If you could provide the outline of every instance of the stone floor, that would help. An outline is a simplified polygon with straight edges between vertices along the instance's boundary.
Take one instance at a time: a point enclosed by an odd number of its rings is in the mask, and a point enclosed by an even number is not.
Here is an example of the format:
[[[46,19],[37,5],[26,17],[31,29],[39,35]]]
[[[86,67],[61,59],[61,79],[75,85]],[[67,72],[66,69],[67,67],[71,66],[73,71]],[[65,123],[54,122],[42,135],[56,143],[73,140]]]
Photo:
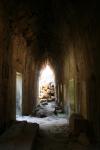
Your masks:
[[[67,121],[66,116],[65,114],[59,114],[57,115],[53,115],[46,117],[42,118],[29,116],[17,116],[16,120],[21,121],[25,121],[33,123],[38,123],[40,128],[40,129],[49,127],[52,128],[55,126],[65,125],[65,127],[68,123],[68,119]]]
[[[70,137],[70,132],[68,124],[68,120],[67,120],[65,115],[64,114],[60,114],[57,116],[55,115],[43,118],[39,118],[28,116],[18,117],[17,120],[27,120],[29,122],[35,122],[39,124],[40,129],[37,137],[35,143],[35,150],[68,150],[99,150],[100,148],[97,144],[90,144],[87,138],[83,136],[82,135],[82,139],[78,137]]]

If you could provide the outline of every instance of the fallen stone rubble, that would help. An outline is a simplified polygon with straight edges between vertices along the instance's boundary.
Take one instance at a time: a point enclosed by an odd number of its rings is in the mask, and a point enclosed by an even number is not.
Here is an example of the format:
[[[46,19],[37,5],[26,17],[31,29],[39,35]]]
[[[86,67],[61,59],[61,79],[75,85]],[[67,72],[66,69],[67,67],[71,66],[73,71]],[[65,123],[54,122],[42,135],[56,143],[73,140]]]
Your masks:
[[[28,123],[25,121],[23,121],[19,122],[21,121],[14,123],[11,127],[0,136],[0,150],[22,150],[22,149],[26,150],[30,150],[34,147],[35,143],[35,139],[38,132],[39,126],[37,123]]]

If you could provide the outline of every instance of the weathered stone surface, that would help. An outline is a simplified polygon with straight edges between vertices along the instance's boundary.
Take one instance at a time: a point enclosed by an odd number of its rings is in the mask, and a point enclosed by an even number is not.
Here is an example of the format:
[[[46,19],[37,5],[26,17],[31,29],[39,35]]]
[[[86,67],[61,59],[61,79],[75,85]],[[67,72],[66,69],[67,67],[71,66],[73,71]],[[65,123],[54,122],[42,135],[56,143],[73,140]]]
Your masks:
[[[84,119],[83,116],[82,116],[79,114],[72,114],[69,119],[69,123],[70,129],[73,131],[71,132],[76,132],[76,134],[79,134],[81,129],[81,121],[85,120]],[[80,128],[79,129],[79,127],[80,127]]]
[[[21,149],[31,150],[35,144],[35,139],[38,132],[39,126],[38,124],[34,123],[20,122],[18,122],[11,127],[1,136],[0,137],[0,149],[4,150],[8,150],[8,149],[12,150],[16,149],[14,150],[23,150]]]

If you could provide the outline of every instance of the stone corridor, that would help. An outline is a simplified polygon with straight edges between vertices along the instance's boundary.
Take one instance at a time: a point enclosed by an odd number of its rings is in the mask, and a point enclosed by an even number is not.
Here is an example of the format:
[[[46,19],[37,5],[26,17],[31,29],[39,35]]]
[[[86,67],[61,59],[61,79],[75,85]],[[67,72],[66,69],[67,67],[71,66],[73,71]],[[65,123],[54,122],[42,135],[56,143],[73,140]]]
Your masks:
[[[25,122],[19,123],[20,125],[16,124],[16,119],[21,121],[35,122],[39,124],[39,134],[36,140],[36,150],[64,150],[89,149],[95,148],[93,150],[97,149],[100,142],[100,68],[100,6],[98,0],[75,0],[4,0],[0,0],[0,139],[2,142],[2,134],[7,132],[9,128],[15,124],[16,128],[16,132],[11,132],[15,139],[14,143],[19,142],[22,147],[22,145],[32,147],[30,145],[33,135],[29,128],[29,132],[27,130],[28,125],[32,127],[31,130],[35,130],[37,133],[38,125],[35,129],[30,123]],[[48,69],[52,69],[52,79],[51,81],[43,71],[45,67],[48,75]],[[70,125],[70,118],[73,114],[77,114],[71,125],[73,126],[68,125],[68,121]],[[26,138],[27,143],[20,140],[22,134],[22,139],[24,139],[23,130],[25,130]],[[10,137],[8,139],[4,138],[5,144],[7,141],[11,142]],[[14,148],[20,145],[12,143]],[[27,133],[30,133],[31,137],[27,137]],[[1,146],[8,146],[0,142]],[[97,144],[94,147],[93,141]],[[48,78],[48,83],[44,80]],[[17,134],[20,138],[16,138]]]

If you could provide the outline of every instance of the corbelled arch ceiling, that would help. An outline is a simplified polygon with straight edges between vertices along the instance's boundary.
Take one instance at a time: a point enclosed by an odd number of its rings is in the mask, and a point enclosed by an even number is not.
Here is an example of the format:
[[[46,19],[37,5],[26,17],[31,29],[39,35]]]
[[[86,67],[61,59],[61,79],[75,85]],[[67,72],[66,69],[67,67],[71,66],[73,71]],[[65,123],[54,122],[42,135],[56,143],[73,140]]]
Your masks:
[[[64,58],[68,52],[70,48],[69,48],[73,43],[73,47],[79,44],[77,43],[83,43],[79,41],[86,41],[84,42],[88,45],[89,41],[91,41],[95,44],[95,36],[97,37],[98,35],[97,30],[98,32],[99,25],[97,25],[99,22],[97,15],[98,13],[98,8],[92,0],[91,5],[89,2],[85,2],[81,1],[83,2],[76,1],[76,2],[68,0],[58,0],[60,1],[54,0],[49,1],[47,0],[42,0],[44,1],[38,0],[25,0],[27,1],[22,0],[18,0],[12,1],[14,0],[7,1],[9,0],[5,0],[2,2],[5,10],[5,15],[7,15],[8,22],[10,34],[22,34],[22,36],[26,39],[27,47],[30,47],[32,53],[34,58],[35,58],[36,62],[43,62],[47,56],[51,58],[55,66],[60,66],[60,68],[56,67],[57,72],[59,72],[61,67],[61,69],[61,71],[64,63]],[[37,49],[34,49],[34,42],[37,46]],[[79,52],[76,49],[75,53]],[[91,62],[91,58],[89,58],[90,60]],[[90,56],[85,56],[88,57]]]
[[[61,59],[61,54],[63,53],[62,48],[63,50],[63,35],[64,31],[63,26],[65,25],[65,21],[66,19],[64,15],[65,11],[68,10],[67,11],[65,15],[67,14],[67,19],[70,19],[71,22],[71,19],[72,15],[69,9],[67,10],[67,8],[69,4],[69,2],[65,2],[51,1],[49,2],[45,0],[43,1],[31,1],[33,0],[27,1],[19,1],[15,0],[17,1],[10,0],[8,3],[8,0],[4,0],[4,2],[3,3],[6,10],[7,15],[8,13],[9,24],[12,32],[16,33],[14,34],[21,33],[26,40],[29,47],[30,45],[32,50],[32,44],[33,42],[37,42],[38,46],[38,51],[33,51],[33,55],[35,54],[38,58],[43,56],[43,58],[46,52],[47,52],[53,57],[57,59],[55,55],[59,55]],[[70,31],[69,26],[70,25],[66,24],[68,28],[68,32]],[[72,23],[70,22],[69,22],[70,24]],[[68,34],[67,37],[69,36]]]

